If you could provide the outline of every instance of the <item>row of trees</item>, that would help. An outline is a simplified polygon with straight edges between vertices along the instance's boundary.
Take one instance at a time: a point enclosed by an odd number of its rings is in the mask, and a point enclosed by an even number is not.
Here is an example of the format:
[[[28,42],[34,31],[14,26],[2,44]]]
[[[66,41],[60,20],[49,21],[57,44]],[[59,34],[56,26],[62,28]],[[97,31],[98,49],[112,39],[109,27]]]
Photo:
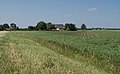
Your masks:
[[[9,27],[9,24],[5,23],[6,24],[0,25],[0,31],[7,30],[18,30],[20,28],[18,27],[17,27],[15,23],[11,23]]]
[[[51,22],[47,23],[43,21],[39,21],[41,22],[38,22],[36,26],[28,26],[28,28],[21,29],[23,28],[19,29],[19,27],[17,27],[17,26],[15,23],[11,23],[9,27],[9,24],[6,23],[2,25],[0,25],[0,31],[6,30],[10,30],[8,31],[13,30],[11,31],[16,30],[45,30],[49,31],[56,30],[57,27],[53,24]],[[65,26],[62,27],[62,30],[72,31],[76,31],[77,29],[75,24],[70,23],[66,23]],[[82,30],[87,29],[85,24],[82,24],[81,28]]]
[[[28,30],[55,30],[56,29],[55,24],[54,26],[51,22],[47,23],[43,22],[45,21],[41,21],[39,22],[38,22],[36,26],[28,26]]]
[[[48,31],[55,30],[56,29],[55,25],[50,22],[48,23],[43,22],[45,21],[41,21],[39,22],[38,22],[36,26],[28,26],[28,29],[31,30],[50,30]],[[75,24],[70,23],[66,23],[63,29],[63,30],[72,31],[76,31],[77,29],[75,25]],[[82,24],[81,29],[84,30],[82,29],[87,29],[85,24]]]

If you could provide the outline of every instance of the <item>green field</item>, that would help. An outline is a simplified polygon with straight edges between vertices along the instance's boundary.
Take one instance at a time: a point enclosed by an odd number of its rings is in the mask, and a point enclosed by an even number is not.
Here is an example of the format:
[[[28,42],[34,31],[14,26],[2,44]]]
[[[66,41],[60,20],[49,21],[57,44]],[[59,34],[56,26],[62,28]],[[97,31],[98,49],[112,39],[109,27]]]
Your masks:
[[[15,31],[13,32],[9,32],[4,35],[5,36],[0,37],[0,74],[120,74],[120,31],[78,31],[70,32],[65,31],[61,32],[57,31]]]

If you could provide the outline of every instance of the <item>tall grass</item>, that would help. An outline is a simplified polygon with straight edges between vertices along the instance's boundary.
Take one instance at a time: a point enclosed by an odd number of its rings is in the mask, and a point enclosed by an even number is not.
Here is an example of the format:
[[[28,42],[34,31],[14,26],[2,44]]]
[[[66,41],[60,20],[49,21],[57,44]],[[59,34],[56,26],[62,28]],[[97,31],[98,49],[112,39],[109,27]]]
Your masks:
[[[78,54],[74,54],[74,52],[73,48],[68,45],[56,42],[56,41],[47,40],[40,37],[41,36],[40,33],[38,32],[11,32],[7,33],[4,37],[0,38],[0,74],[109,74],[102,69],[97,68],[91,64],[84,61],[79,61],[76,59],[78,58]],[[40,36],[36,36],[38,35],[35,33],[38,33],[39,35]],[[86,58],[80,57],[84,59]],[[71,51],[68,50],[70,49]],[[76,53],[78,53],[77,51]],[[76,57],[77,56],[77,58],[74,57]]]
[[[93,32],[88,32],[84,33],[80,32],[25,32],[21,34],[26,34],[26,36],[32,40],[36,41],[43,45],[43,46],[47,46],[47,47],[52,49],[57,52],[65,55],[65,56],[73,58],[79,61],[83,61],[89,63],[90,63],[101,69],[103,69],[111,73],[115,74],[119,74],[120,72],[120,53],[120,38],[119,40],[120,32],[118,31],[91,31]],[[60,50],[56,50],[57,48],[61,48]],[[81,56],[83,57],[78,57]]]

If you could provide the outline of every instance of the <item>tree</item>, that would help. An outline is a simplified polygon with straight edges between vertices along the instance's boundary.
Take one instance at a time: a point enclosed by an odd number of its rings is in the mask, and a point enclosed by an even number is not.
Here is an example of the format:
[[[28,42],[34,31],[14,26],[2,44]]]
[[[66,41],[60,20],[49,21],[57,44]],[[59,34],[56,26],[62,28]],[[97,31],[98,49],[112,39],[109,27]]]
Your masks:
[[[8,24],[6,22],[4,25],[3,23],[4,30],[9,30],[10,28]]]
[[[44,21],[40,21],[42,22],[38,22],[37,26],[36,24],[36,29],[39,30],[46,30],[47,29],[46,24]]]
[[[0,31],[3,31],[4,29],[3,25],[0,25]]]
[[[17,28],[16,24],[14,23],[12,23],[10,24],[11,30],[16,30]]]
[[[87,28],[85,24],[82,24],[81,29],[82,30],[86,30]]]
[[[28,30],[35,30],[35,27],[33,26],[28,26]]]
[[[77,29],[75,25],[75,24],[70,23],[66,23],[65,26],[65,30],[72,31],[76,31]]]
[[[56,29],[55,25],[54,25],[51,23],[47,23],[47,30],[55,30]]]
[[[2,27],[6,28],[10,28],[8,24],[6,23],[2,25],[4,26]]]
[[[17,25],[16,30],[19,30],[19,27]]]

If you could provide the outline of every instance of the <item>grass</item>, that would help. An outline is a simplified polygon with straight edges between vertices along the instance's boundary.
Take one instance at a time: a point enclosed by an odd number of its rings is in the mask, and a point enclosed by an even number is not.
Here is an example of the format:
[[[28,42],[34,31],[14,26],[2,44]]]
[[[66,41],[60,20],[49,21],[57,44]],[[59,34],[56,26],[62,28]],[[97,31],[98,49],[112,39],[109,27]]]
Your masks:
[[[120,59],[119,61],[120,55],[119,56],[120,50],[120,45],[119,47],[120,42],[119,35],[120,37],[120,32],[118,31],[100,31],[80,32],[82,31],[74,32],[46,32],[28,31],[26,32],[10,32],[0,39],[0,74],[119,74],[120,72]]]

